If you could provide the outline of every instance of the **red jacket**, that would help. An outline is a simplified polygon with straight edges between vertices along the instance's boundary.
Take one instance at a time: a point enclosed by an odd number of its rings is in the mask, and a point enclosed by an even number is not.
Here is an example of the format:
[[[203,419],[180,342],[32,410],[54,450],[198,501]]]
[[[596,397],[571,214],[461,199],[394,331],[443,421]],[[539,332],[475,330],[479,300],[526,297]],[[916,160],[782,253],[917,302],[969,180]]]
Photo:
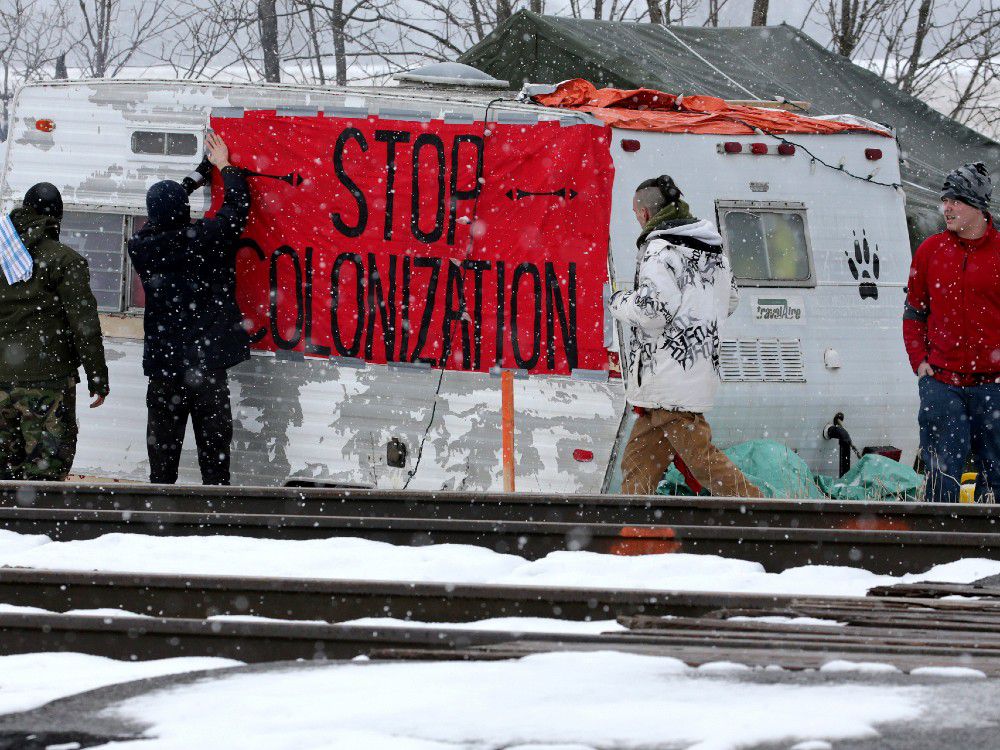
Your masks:
[[[934,368],[954,373],[956,384],[974,384],[961,376],[999,374],[1000,370],[1000,234],[991,224],[983,237],[977,240],[964,240],[948,231],[931,236],[920,245],[912,259],[903,324],[903,335],[911,366],[914,372],[924,359]],[[949,380],[943,372],[938,379]]]

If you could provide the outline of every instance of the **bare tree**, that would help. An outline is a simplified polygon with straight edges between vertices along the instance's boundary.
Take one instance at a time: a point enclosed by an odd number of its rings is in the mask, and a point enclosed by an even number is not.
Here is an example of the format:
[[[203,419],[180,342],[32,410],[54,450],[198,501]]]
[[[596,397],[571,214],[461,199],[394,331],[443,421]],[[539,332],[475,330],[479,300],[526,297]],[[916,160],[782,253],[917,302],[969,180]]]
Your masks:
[[[664,21],[664,16],[658,0],[647,0],[648,16],[649,23],[662,25]]]
[[[707,14],[704,26],[717,27],[720,25],[720,13],[728,2],[728,0],[708,0],[707,9]]]
[[[896,0],[828,0],[825,12],[834,48],[842,56],[850,58],[859,47],[874,34],[878,34],[879,26]]]
[[[268,82],[280,82],[281,76],[281,62],[278,43],[278,17],[276,0],[258,0],[258,21],[260,32],[260,42],[264,68],[264,79]]]
[[[129,20],[123,20],[120,0],[77,0],[77,7],[81,30],[80,35],[73,46],[81,58],[82,66],[87,75],[98,78],[117,75],[129,64],[140,49],[165,31],[170,24],[167,0],[142,0],[132,5],[126,15]]]
[[[170,67],[177,78],[214,78],[239,56],[231,53],[245,45],[250,25],[247,8],[228,0],[178,0],[172,9],[172,25],[171,32],[160,37],[158,59]]]
[[[377,55],[378,41],[374,36],[375,28],[383,17],[380,13],[382,3],[378,0],[330,0],[321,3],[315,0],[297,0],[298,4],[306,6],[311,47],[321,70],[320,81],[326,80],[322,70],[325,54],[320,51],[324,48],[325,35],[328,31],[332,42],[336,84],[345,86],[348,81],[348,44],[353,45],[355,55]]]
[[[5,130],[8,119],[8,109],[16,87],[23,83],[44,78],[49,66],[54,64],[58,70],[58,62],[67,44],[67,26],[62,7],[49,5],[42,0],[3,0],[0,4],[0,105],[0,119]]]
[[[763,26],[767,25],[767,19],[769,7],[769,0],[754,0],[751,17],[751,26]]]
[[[906,92],[936,106],[960,121],[977,123],[989,132],[995,116],[1000,89],[996,58],[1000,50],[1000,10],[984,0],[963,0],[947,3],[930,0],[822,0],[825,19],[836,51],[867,66]]]

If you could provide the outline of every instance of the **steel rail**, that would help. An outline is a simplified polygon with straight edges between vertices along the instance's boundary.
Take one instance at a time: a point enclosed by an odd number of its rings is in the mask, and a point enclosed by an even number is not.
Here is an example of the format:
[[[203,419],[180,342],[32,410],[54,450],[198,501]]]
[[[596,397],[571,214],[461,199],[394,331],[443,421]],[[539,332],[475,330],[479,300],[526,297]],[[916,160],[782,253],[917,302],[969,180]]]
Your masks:
[[[369,653],[370,658],[385,660],[430,659],[453,660],[506,660],[555,651],[588,651],[613,650],[646,655],[675,658],[692,667],[721,662],[764,668],[777,666],[789,670],[817,670],[832,661],[842,661],[889,664],[904,672],[919,668],[936,667],[949,668],[958,667],[977,670],[990,677],[1000,677],[1000,661],[995,652],[944,651],[936,652],[917,647],[891,651],[872,644],[868,647],[848,648],[838,644],[809,649],[796,644],[779,642],[750,644],[744,641],[716,641],[709,638],[685,642],[659,641],[655,639],[643,640],[634,637],[630,640],[613,643],[609,635],[588,643],[566,643],[542,641],[532,638],[477,646],[464,649],[431,651],[402,648],[376,649]]]
[[[534,560],[559,550],[581,550],[624,555],[652,554],[677,552],[718,555],[757,562],[770,572],[810,564],[847,565],[861,567],[880,574],[922,573],[935,565],[970,557],[1000,557],[1000,534],[751,527],[660,526],[624,526],[609,524],[451,520],[445,519],[379,518],[284,515],[52,509],[0,507],[0,528],[24,534],[44,534],[59,541],[91,539],[110,533],[139,533],[164,536],[191,535],[230,535],[284,539],[306,539],[354,537],[412,546],[447,543],[476,545]]]
[[[462,658],[511,658],[538,651],[571,650],[617,650],[677,657],[694,664],[721,660],[728,651],[735,661],[755,663],[758,651],[768,654],[769,663],[784,664],[807,658],[823,662],[838,658],[917,664],[961,665],[1000,675],[1000,643],[896,638],[886,643],[870,632],[831,638],[819,633],[726,632],[713,628],[667,631],[645,630],[594,635],[521,633],[513,630],[442,629],[421,627],[341,625],[289,622],[210,620],[129,616],[101,616],[68,614],[0,613],[0,655],[46,651],[76,651],[123,660],[144,660],[182,656],[213,656],[256,662],[301,659],[311,660],[348,659],[361,655],[376,656],[395,650],[418,651],[425,656],[453,654]],[[684,654],[694,648],[703,652],[700,660]]]
[[[427,622],[462,622],[502,617],[544,617],[570,620],[613,619],[628,615],[695,616],[726,609],[766,609],[789,606],[803,598],[784,595],[526,586],[510,585],[189,575],[0,568],[0,601],[13,605],[37,607],[54,612],[82,609],[116,608],[143,615],[180,618],[204,618],[221,614],[309,620],[341,621],[365,617],[384,617]],[[835,597],[806,597],[812,605],[845,605],[854,600]],[[944,612],[952,602],[932,602]],[[913,599],[899,600],[910,607]]]
[[[91,484],[0,482],[0,506],[69,509],[244,513],[257,514],[368,517],[424,518],[584,523],[701,525],[866,530],[1000,532],[1000,506],[993,505],[813,500],[789,500],[693,497],[535,494],[529,493],[420,492],[354,489],[166,486],[130,484],[95,485]]]
[[[36,607],[55,612],[84,609],[114,608],[144,615],[178,618],[205,618],[217,615],[245,615],[286,619],[340,621],[368,617],[384,617],[427,622],[462,622],[503,617],[541,617],[580,621],[615,619],[628,616],[673,617],[723,616],[728,613],[763,612],[829,611],[836,618],[884,616],[904,620],[907,613],[932,614],[937,624],[960,620],[967,613],[991,615],[1000,622],[1000,602],[973,602],[905,597],[842,597],[666,590],[635,590],[514,585],[197,575],[0,568],[0,601],[9,604]]]
[[[513,631],[456,630],[413,627],[377,627],[285,622],[258,622],[130,616],[104,616],[40,613],[9,613],[0,613],[0,655],[56,651],[74,651],[124,660],[145,660],[185,656],[213,656],[257,662],[303,659],[349,659],[366,654],[375,648],[400,647],[433,650],[463,648],[514,640],[524,635]],[[532,634],[532,640],[586,642],[586,637]]]

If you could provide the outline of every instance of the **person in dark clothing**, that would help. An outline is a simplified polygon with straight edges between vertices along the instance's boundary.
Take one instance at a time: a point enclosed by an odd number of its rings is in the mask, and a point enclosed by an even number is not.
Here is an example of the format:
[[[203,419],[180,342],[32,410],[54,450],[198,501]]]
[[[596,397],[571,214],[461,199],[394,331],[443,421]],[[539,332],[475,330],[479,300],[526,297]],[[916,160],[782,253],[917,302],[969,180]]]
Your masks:
[[[0,264],[5,268],[0,277],[0,479],[63,481],[71,469],[77,444],[76,393],[79,366],[83,365],[93,401],[90,408],[100,407],[109,393],[108,375],[96,300],[91,290],[87,260],[58,239],[63,209],[60,191],[49,183],[38,183],[25,194],[22,207],[0,218]]]
[[[235,244],[246,226],[251,198],[243,172],[229,163],[228,147],[214,132],[206,136],[207,160],[197,169],[202,176],[210,175],[213,164],[220,172],[224,187],[224,202],[214,217],[191,222],[188,195],[199,185],[197,180],[186,178],[183,185],[172,181],[159,181],[147,191],[148,222],[129,242],[128,251],[145,291],[143,369],[149,380],[147,395],[147,440],[151,482],[171,484],[177,481],[179,460],[188,417],[192,420],[203,484],[229,485],[232,417],[226,370],[249,358],[249,340],[235,296]]]

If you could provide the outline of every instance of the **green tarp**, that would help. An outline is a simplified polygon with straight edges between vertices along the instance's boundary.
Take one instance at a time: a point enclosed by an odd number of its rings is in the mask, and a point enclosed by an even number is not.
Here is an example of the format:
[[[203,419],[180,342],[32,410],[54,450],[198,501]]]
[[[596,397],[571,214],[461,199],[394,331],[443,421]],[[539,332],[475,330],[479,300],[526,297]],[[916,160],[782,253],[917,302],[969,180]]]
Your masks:
[[[921,476],[906,466],[883,456],[874,454],[865,455],[842,477],[836,478],[812,474],[804,460],[784,445],[771,440],[756,440],[737,444],[723,452],[740,468],[750,481],[762,490],[766,497],[784,499],[820,499],[828,497],[839,500],[916,500],[922,483]],[[673,495],[693,495],[677,468],[671,467],[658,488],[658,494]]]
[[[589,20],[540,15],[521,10],[461,56],[459,60],[509,82],[517,90],[525,83],[553,83],[572,78],[586,78],[596,85],[624,88],[650,87],[676,94],[703,94],[735,99],[779,97],[810,103],[809,115],[854,114],[895,128],[903,155],[902,171],[912,242],[940,230],[939,191],[944,174],[963,162],[982,160],[993,170],[1000,166],[1000,145],[943,115],[869,71],[832,52],[792,26],[708,28]],[[994,202],[994,215],[1000,215],[1000,198]]]

